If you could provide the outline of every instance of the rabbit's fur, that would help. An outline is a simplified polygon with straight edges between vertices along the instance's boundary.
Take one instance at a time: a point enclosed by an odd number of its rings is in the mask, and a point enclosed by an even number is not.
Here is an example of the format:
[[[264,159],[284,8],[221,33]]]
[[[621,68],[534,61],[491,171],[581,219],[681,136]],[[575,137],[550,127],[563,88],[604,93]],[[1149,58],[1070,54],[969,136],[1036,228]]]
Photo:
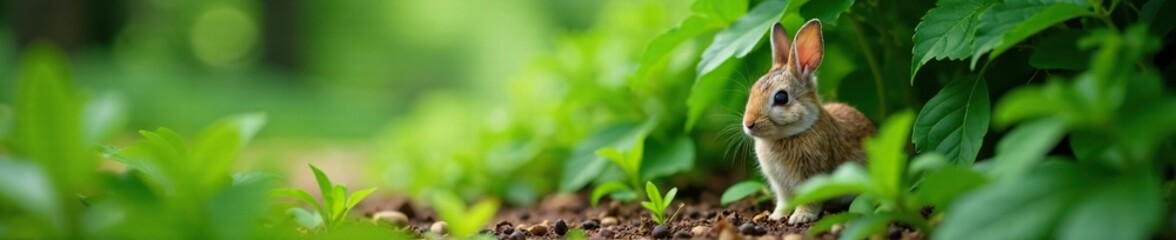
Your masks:
[[[781,24],[775,24],[772,29],[771,42],[773,53],[773,68],[753,84],[743,119],[743,130],[755,141],[755,150],[761,169],[768,180],[777,200],[775,209],[770,218],[778,221],[788,215],[785,208],[795,187],[805,180],[815,175],[830,173],[841,164],[848,162],[864,162],[866,156],[861,142],[876,131],[872,123],[860,112],[851,106],[840,103],[821,104],[814,73],[823,58],[823,42],[820,22],[815,19],[807,22],[796,34],[795,45],[791,45]],[[817,219],[822,209],[822,204],[804,204],[797,207],[787,220],[791,224],[809,222]],[[784,99],[775,97],[782,91],[786,93]]]

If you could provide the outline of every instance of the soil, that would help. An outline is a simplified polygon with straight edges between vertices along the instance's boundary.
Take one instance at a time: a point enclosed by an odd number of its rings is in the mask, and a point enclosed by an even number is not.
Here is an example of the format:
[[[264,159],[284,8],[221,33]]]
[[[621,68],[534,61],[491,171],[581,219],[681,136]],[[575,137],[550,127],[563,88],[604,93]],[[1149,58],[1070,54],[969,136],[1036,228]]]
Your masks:
[[[582,229],[589,239],[654,239],[653,230],[656,225],[648,216],[648,212],[637,203],[602,202],[599,206],[589,206],[587,197],[583,194],[564,194],[546,197],[541,203],[530,207],[502,209],[484,229],[482,233],[492,233],[497,239],[512,239],[512,235],[529,239],[564,239],[554,230],[558,221],[563,220],[569,229]],[[772,221],[767,218],[773,203],[767,202],[756,204],[749,198],[721,208],[714,194],[701,194],[702,198],[695,200],[675,201],[666,215],[677,213],[667,224],[670,239],[804,239],[812,223],[791,225],[783,221]],[[387,198],[362,208],[368,217],[379,211],[395,210],[405,213],[409,219],[409,229],[420,236],[425,234],[436,220],[431,210],[411,204],[402,198]],[[907,228],[891,225],[887,236],[873,236],[884,239],[924,239],[922,234]],[[837,239],[838,232],[817,234],[816,239]],[[602,221],[606,218],[615,218],[617,223],[607,227]],[[709,228],[700,235],[691,232],[698,226]],[[530,227],[542,224],[541,230],[532,232]],[[834,214],[845,209],[833,209]],[[829,215],[831,211],[825,211],[822,216]],[[599,225],[594,229],[591,225]]]

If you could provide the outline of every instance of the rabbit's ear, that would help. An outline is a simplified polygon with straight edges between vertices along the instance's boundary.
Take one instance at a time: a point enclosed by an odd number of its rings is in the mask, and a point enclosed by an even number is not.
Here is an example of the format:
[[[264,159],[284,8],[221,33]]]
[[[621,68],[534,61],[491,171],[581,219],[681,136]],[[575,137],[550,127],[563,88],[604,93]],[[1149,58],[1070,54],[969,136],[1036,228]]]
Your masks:
[[[772,69],[783,69],[788,64],[791,48],[791,44],[786,31],[780,23],[776,23],[772,26],[770,40],[772,51],[773,60]]]
[[[809,21],[798,30],[796,38],[794,42],[791,59],[794,64],[792,67],[800,74],[805,75],[813,73],[821,63],[823,57],[824,51],[822,31],[822,26],[819,20],[815,19]]]

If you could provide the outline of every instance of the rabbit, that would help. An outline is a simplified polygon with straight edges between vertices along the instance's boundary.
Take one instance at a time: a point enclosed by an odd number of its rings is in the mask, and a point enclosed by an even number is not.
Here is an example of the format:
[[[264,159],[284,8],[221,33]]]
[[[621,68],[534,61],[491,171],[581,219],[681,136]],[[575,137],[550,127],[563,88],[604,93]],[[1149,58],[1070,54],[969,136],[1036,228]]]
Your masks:
[[[780,220],[788,215],[787,224],[798,224],[817,220],[823,208],[822,204],[802,204],[789,216],[785,209],[795,187],[810,177],[831,172],[841,164],[849,162],[864,163],[866,155],[862,147],[862,140],[876,132],[875,127],[865,115],[853,107],[842,103],[822,103],[817,87],[815,72],[822,61],[824,48],[821,21],[814,19],[805,23],[796,34],[796,38],[790,43],[783,26],[777,23],[772,27],[770,39],[773,61],[772,68],[752,85],[742,122],[744,132],[754,140],[754,150],[760,166],[776,198],[776,207],[770,216],[770,220]]]

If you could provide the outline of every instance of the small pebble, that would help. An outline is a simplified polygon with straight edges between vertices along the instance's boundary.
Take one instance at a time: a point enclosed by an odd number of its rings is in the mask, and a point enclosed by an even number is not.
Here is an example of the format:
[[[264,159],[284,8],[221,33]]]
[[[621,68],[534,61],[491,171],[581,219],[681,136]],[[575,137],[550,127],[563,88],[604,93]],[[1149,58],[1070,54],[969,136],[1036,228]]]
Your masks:
[[[400,227],[405,226],[409,223],[408,218],[405,214],[397,211],[382,211],[375,213],[372,217],[375,222],[381,221],[385,221],[390,223],[394,226]]]
[[[568,231],[568,226],[566,222],[562,219],[558,219],[560,220],[557,220],[554,226],[554,229],[555,233],[561,236],[565,235]]]
[[[529,233],[536,236],[543,236],[547,234],[548,230],[547,226],[543,225],[535,225],[528,229]]]
[[[762,235],[763,235],[767,234],[767,230],[762,227],[757,225],[757,226],[754,227],[755,232],[757,236]]]
[[[789,233],[783,237],[783,240],[804,240],[804,236],[800,234],[794,233]]]
[[[513,226],[512,226],[508,223],[506,224],[499,224],[498,228],[498,232],[501,234],[504,234],[509,235],[515,232]]]
[[[515,227],[516,231],[523,231],[527,230],[527,225],[525,224],[520,224],[516,226]]]
[[[708,218],[708,219],[716,217],[717,213],[717,211],[715,210],[708,210],[706,214],[706,218]]]
[[[702,217],[702,214],[697,210],[691,210],[689,214],[689,217],[692,219],[698,219]]]
[[[752,221],[758,223],[762,223],[769,219],[770,213],[766,211],[765,211],[761,213],[755,216],[754,216]]]
[[[605,228],[601,230],[598,234],[602,237],[607,238],[611,238],[613,235],[614,234],[612,229],[611,227],[609,228]]]
[[[706,236],[711,230],[711,228],[706,226],[696,226],[691,229],[691,233],[696,236]]]
[[[601,225],[605,227],[615,226],[618,224],[618,220],[616,218],[612,217],[606,217],[601,220]]]
[[[674,234],[674,238],[677,239],[689,239],[693,238],[693,236],[690,232],[684,231],[679,231]]]
[[[523,233],[522,232],[516,231],[508,236],[509,239],[514,240],[525,240],[525,237]]]
[[[446,223],[442,221],[437,221],[439,222],[435,222],[430,228],[430,231],[436,234],[440,235],[444,235],[448,233],[448,228]]]
[[[836,234],[840,232],[843,229],[844,225],[842,224],[835,224],[830,228],[830,232],[834,234]]]
[[[600,223],[596,220],[594,219],[590,219],[581,223],[581,227],[585,230],[592,230],[600,227]]]
[[[529,220],[530,216],[530,213],[526,212],[521,212],[518,217],[521,221],[525,221]]]
[[[739,230],[741,234],[747,235],[758,236],[756,229],[755,230],[756,225],[752,223],[748,222],[738,227]]]
[[[653,237],[656,239],[664,239],[670,237],[670,232],[668,228],[664,226],[660,225],[659,225],[655,227],[654,226],[652,233]]]

